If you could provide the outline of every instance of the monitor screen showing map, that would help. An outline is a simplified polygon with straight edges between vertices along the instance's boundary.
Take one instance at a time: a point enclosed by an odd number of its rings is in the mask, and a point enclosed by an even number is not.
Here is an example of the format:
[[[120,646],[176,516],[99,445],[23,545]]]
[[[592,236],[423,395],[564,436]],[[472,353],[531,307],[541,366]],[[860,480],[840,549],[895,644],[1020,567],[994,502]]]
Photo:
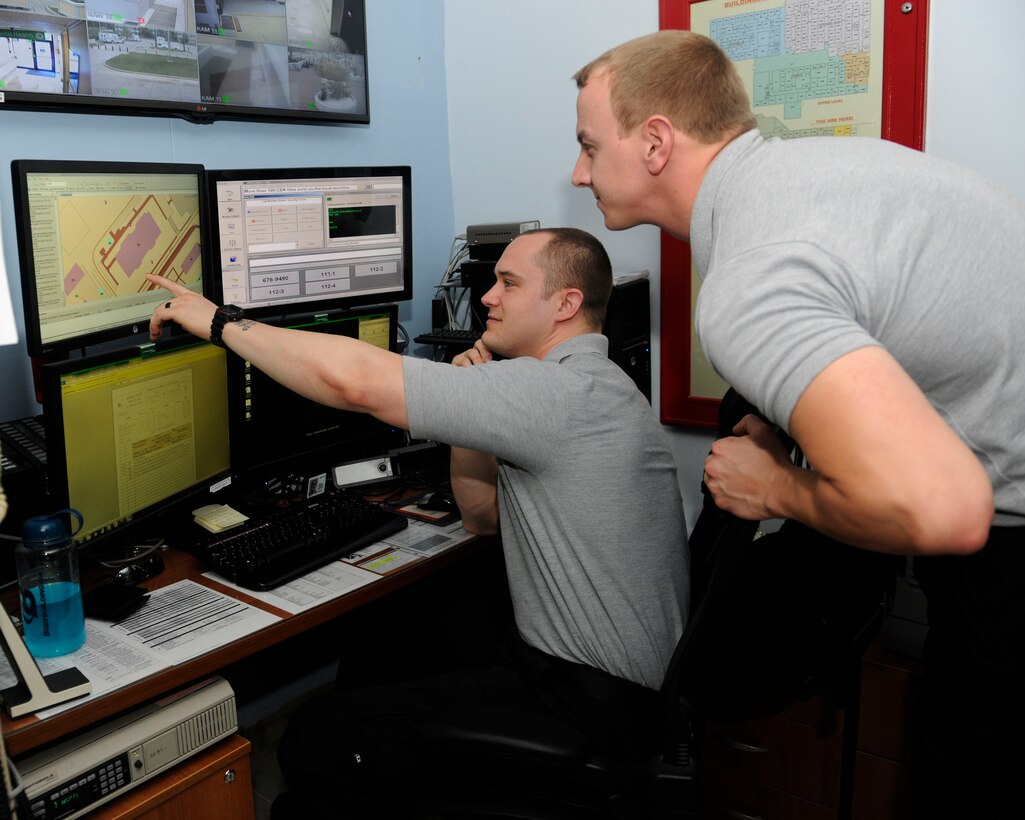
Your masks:
[[[204,258],[201,228],[205,220],[201,191],[203,169],[201,165],[20,160],[13,161],[15,212],[28,352],[33,356],[50,356],[118,337],[148,338],[148,320],[156,305],[167,298],[167,292],[149,282],[144,274],[155,273],[202,293]]]

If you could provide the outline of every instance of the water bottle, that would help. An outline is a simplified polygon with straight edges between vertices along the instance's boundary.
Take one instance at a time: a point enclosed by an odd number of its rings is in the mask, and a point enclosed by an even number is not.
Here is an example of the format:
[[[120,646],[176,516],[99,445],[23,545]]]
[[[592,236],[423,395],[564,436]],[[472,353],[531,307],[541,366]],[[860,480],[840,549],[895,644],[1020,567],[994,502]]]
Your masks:
[[[34,517],[24,522],[21,542],[16,546],[15,553],[20,592],[24,640],[31,654],[38,658],[59,656],[75,651],[85,642],[85,626],[74,535],[83,525],[82,515],[75,509],[64,509],[50,515]],[[65,514],[77,520],[74,532],[69,533],[65,524]]]

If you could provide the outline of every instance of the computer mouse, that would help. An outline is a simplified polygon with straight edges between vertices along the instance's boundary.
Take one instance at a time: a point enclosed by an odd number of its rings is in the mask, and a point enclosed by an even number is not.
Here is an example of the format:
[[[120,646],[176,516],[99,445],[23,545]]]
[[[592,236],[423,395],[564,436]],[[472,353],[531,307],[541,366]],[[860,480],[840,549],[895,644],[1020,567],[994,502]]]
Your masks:
[[[425,510],[449,512],[454,512],[458,509],[454,498],[452,494],[446,491],[434,491],[424,496],[421,500],[417,502],[417,506]]]

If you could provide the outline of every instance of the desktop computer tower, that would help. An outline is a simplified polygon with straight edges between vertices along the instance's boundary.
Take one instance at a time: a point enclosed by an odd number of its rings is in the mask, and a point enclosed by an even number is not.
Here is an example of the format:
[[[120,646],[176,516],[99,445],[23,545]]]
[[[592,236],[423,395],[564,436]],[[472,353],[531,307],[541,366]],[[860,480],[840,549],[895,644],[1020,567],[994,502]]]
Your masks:
[[[609,358],[621,367],[633,380],[650,403],[651,391],[650,288],[648,277],[625,280],[615,284],[608,306],[603,331],[609,341]]]

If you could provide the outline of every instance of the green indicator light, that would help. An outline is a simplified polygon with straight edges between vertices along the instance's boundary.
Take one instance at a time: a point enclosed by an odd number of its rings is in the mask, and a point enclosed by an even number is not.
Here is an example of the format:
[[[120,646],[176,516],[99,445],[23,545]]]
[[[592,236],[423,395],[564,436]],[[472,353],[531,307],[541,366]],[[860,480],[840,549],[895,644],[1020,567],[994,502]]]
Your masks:
[[[129,92],[128,89],[119,89],[117,93],[120,96],[128,96]]]
[[[304,42],[307,47],[312,47],[313,45],[313,41],[311,40],[308,40]]]
[[[316,107],[314,102],[310,102],[309,104],[308,102],[308,108],[313,109]],[[1,83],[0,83],[1,86],[3,84]]]
[[[223,28],[218,28],[217,32],[219,36],[220,35],[223,36],[226,34],[226,30]]]
[[[231,102],[231,98],[226,96],[225,96],[221,98],[222,103],[223,103],[227,104]]]
[[[123,16],[118,14],[113,14],[113,18],[115,22],[123,22]]]

